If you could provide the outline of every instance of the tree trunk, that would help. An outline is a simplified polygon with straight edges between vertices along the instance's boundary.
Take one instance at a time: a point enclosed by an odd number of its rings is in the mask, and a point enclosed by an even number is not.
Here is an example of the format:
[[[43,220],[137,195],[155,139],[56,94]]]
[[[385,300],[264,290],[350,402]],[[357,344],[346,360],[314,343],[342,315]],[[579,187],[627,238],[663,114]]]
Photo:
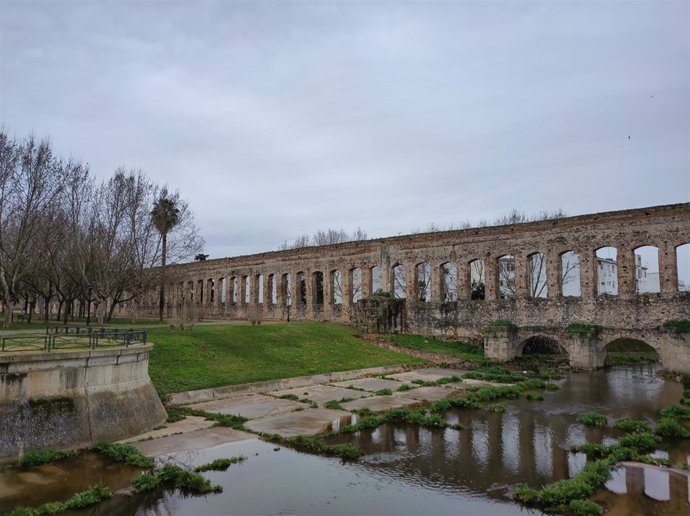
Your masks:
[[[10,295],[5,294],[4,299],[5,306],[5,310],[3,326],[6,329],[11,327],[14,304],[12,299]]]
[[[163,232],[162,239],[162,247],[161,270],[160,283],[159,306],[159,320],[163,322],[165,299],[165,279],[167,252],[167,234]]]

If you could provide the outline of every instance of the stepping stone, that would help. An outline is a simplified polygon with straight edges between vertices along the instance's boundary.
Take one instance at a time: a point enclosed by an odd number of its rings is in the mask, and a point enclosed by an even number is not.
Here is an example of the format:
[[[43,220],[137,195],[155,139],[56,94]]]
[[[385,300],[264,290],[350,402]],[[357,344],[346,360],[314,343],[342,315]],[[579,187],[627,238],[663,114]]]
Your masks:
[[[225,443],[253,439],[257,439],[254,435],[227,427],[211,427],[213,428],[204,429],[177,435],[172,435],[160,438],[132,443],[140,452],[149,457],[156,457],[173,453],[189,451],[200,450]]]
[[[316,409],[308,409],[301,411],[255,419],[246,423],[245,427],[255,432],[274,434],[278,434],[285,438],[293,437],[302,435],[309,436],[318,434],[328,429],[335,420],[340,424],[342,419],[346,425],[352,416],[348,413],[340,410],[318,408]]]
[[[393,391],[400,387],[401,383],[396,381],[377,378],[363,378],[347,381],[334,383],[333,385],[340,387],[347,388],[351,386],[356,389],[360,389],[371,392],[375,392],[384,389],[390,389]]]
[[[309,405],[291,400],[280,399],[270,396],[256,394],[253,395],[220,399],[191,405],[189,407],[202,410],[213,413],[235,415],[251,419],[284,413],[293,411],[299,408],[304,408]]]
[[[373,412],[383,412],[393,408],[397,408],[406,406],[419,404],[418,400],[397,396],[372,396],[374,397],[364,398],[341,404],[344,409],[352,411],[365,408],[370,410]]]
[[[422,387],[408,391],[398,392],[394,393],[394,396],[424,401],[435,401],[446,398],[454,394],[455,391],[441,386],[432,386],[428,387]]]
[[[300,398],[307,398],[320,404],[333,400],[339,400],[343,398],[348,398],[357,399],[369,395],[369,393],[360,391],[327,385],[316,385],[307,387],[270,392],[271,396],[279,397],[287,395],[294,395]]]

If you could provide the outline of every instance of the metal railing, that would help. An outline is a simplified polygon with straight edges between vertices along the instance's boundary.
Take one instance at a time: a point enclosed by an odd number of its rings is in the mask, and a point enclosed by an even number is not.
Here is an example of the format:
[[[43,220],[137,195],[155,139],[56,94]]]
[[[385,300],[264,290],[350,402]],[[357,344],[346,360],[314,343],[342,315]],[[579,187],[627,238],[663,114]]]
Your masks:
[[[1,351],[31,351],[40,350],[47,351],[63,349],[93,349],[111,347],[127,347],[138,344],[146,344],[148,335],[147,330],[137,330],[129,329],[125,330],[101,328],[95,329],[89,327],[87,331],[76,331],[59,334],[48,333],[44,335],[22,336],[10,336],[2,338]]]

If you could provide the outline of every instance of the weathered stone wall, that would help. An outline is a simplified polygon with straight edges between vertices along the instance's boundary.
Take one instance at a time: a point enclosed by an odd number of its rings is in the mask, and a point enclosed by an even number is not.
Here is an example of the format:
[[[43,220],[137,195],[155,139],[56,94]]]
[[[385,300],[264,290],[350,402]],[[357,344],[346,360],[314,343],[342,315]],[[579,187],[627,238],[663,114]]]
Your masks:
[[[147,431],[164,422],[167,416],[148,375],[148,356],[152,344],[125,348],[83,351],[22,352],[0,354],[0,458],[10,458],[30,450],[49,448],[68,448],[87,445],[97,439],[118,440]]]

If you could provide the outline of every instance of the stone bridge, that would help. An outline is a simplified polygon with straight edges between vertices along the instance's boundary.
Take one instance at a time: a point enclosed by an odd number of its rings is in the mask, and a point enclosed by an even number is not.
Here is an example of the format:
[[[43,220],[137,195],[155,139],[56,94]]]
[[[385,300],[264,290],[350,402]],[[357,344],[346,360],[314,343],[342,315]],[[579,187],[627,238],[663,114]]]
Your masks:
[[[608,343],[621,335],[644,341],[658,351],[666,368],[690,372],[689,336],[659,329],[668,320],[690,320],[690,293],[679,283],[678,260],[690,247],[690,203],[679,204],[602,213],[510,225],[417,234],[211,260],[169,267],[166,291],[166,313],[168,317],[227,319],[332,321],[359,324],[375,315],[366,311],[373,305],[362,301],[379,291],[404,300],[399,331],[452,337],[484,343],[487,355],[501,362],[519,355],[533,328],[538,328],[558,341],[568,352],[574,365],[591,369],[602,365]],[[635,253],[643,246],[656,252],[658,269],[656,292],[646,293],[640,287],[640,276],[645,270]],[[158,313],[156,292],[151,292],[142,303],[125,307],[125,312],[154,317]],[[567,330],[576,326],[601,327],[595,333],[574,333]],[[608,256],[599,255],[606,248]]]

